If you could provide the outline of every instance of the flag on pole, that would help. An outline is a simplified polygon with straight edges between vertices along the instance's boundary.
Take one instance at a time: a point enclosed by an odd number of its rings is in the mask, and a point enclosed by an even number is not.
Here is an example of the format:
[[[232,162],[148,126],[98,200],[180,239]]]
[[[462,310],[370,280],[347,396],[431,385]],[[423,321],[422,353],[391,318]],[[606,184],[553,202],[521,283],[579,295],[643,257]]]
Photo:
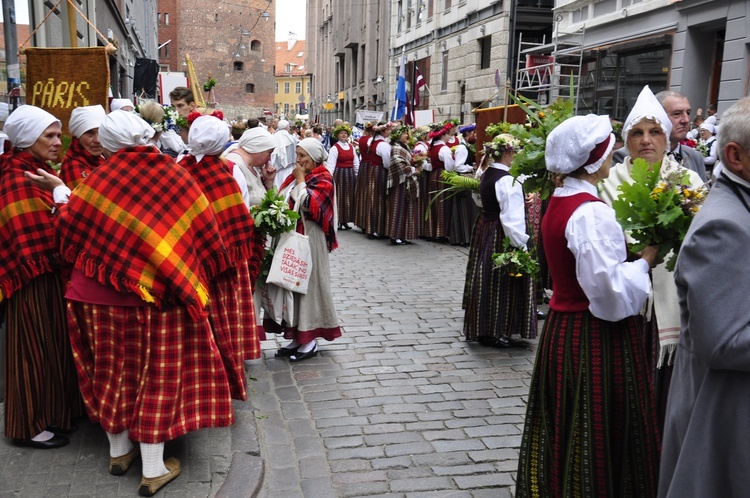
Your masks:
[[[415,126],[415,113],[420,101],[420,89],[426,85],[426,84],[418,68],[415,63],[414,68],[414,76],[412,86],[412,98],[409,103],[407,113],[408,111],[408,124]]]
[[[393,108],[391,120],[395,121],[401,119],[405,113],[407,100],[405,74],[405,64],[406,60],[405,51],[402,51],[402,55],[400,68],[398,76],[396,94],[395,98],[396,102]]]

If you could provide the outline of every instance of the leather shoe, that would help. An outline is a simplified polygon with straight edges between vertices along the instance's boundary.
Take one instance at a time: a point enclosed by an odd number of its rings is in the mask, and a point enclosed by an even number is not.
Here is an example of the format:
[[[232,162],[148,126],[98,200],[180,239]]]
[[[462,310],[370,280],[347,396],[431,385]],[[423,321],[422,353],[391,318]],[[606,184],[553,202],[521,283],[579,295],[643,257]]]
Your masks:
[[[390,241],[392,245],[406,245],[406,242],[400,239],[391,239]]]
[[[294,348],[288,348],[284,347],[280,348],[276,351],[275,356],[277,358],[283,358],[292,356],[297,353],[299,346],[298,346]]]
[[[540,310],[538,310],[536,315],[538,320],[543,320],[547,318],[547,314]]]
[[[171,457],[165,461],[165,465],[168,470],[167,473],[159,477],[151,478],[142,477],[138,492],[141,496],[150,497],[157,493],[162,488],[177,477],[180,473],[181,469],[180,462],[175,457]]]
[[[26,447],[38,449],[53,449],[63,447],[69,444],[70,440],[66,437],[62,435],[55,434],[53,437],[46,441],[38,441],[13,438],[12,442],[15,446],[22,447]]]
[[[65,429],[57,427],[53,427],[51,426],[46,429],[47,430],[56,434],[68,435],[76,432],[79,428],[77,424],[73,423],[71,423],[71,427],[69,429]]]
[[[139,454],[140,444],[134,444],[133,448],[127,454],[117,457],[110,457],[109,470],[109,474],[117,476],[121,476],[125,474]]]
[[[298,362],[306,360],[311,358],[317,356],[318,352],[317,345],[315,345],[310,351],[303,353],[296,354],[290,358],[290,362]]]

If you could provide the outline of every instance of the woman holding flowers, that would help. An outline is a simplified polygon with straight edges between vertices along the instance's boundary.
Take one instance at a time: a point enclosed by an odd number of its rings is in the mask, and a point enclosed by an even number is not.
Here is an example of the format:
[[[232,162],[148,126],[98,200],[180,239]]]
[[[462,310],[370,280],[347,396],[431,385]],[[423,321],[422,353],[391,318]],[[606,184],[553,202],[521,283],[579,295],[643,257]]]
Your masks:
[[[694,188],[701,187],[703,183],[698,174],[679,165],[667,155],[672,124],[662,106],[647,85],[642,91],[624,123],[622,131],[629,154],[623,162],[614,166],[610,175],[600,183],[601,199],[611,206],[621,194],[620,185],[635,183],[631,175],[634,160],[642,159],[653,167],[660,168],[660,178],[666,178],[672,175],[687,175],[687,183]],[[672,272],[668,271],[665,264],[660,264],[652,270],[653,296],[646,310],[645,335],[651,367],[651,374],[660,422],[659,427],[663,427],[663,418],[671,373],[673,354],[679,339],[680,321],[677,291]],[[632,243],[633,239],[626,234],[628,242]]]
[[[260,204],[267,190],[273,188],[277,169],[269,162],[276,143],[271,133],[259,127],[246,130],[235,146],[231,147],[224,152],[224,156],[233,166],[234,176],[242,176],[247,184],[247,193],[243,193],[243,197],[248,208]]]
[[[453,200],[444,198],[436,198],[437,193],[444,187],[442,180],[442,172],[446,170],[452,171],[454,164],[453,154],[447,142],[454,138],[452,121],[442,125],[438,125],[429,133],[428,137],[431,143],[428,155],[432,170],[430,175],[426,193],[429,205],[429,212],[424,224],[424,235],[430,240],[447,240]]]
[[[548,318],[541,336],[530,391],[520,453],[516,492],[518,497],[545,496],[610,497],[655,497],[658,476],[659,438],[639,312],[651,290],[648,271],[656,262],[658,247],[648,246],[637,261],[628,262],[624,235],[612,209],[597,197],[597,185],[609,172],[615,139],[607,116],[574,116],[556,127],[547,138],[545,156],[549,172],[567,175],[562,186],[556,189],[542,223],[546,254],[552,276],[553,293]]]
[[[483,345],[501,348],[525,346],[525,342],[510,338],[514,334],[519,334],[524,338],[536,338],[537,327],[533,277],[529,275],[519,276],[494,269],[493,254],[508,250],[525,249],[529,238],[526,229],[524,202],[524,195],[521,184],[510,175],[509,170],[514,154],[519,151],[520,142],[509,134],[500,134],[485,146],[485,153],[488,157],[489,165],[482,175],[479,183],[482,211],[475,224],[472,235],[467,266],[463,306],[465,310],[464,333],[468,341],[478,341]],[[511,247],[506,249],[505,238],[509,241]]]
[[[296,150],[297,162],[291,174],[281,186],[281,196],[290,195],[290,202],[299,204],[304,221],[299,219],[296,230],[309,236],[312,265],[307,294],[294,293],[294,311],[296,326],[276,323],[267,318],[264,322],[266,330],[283,334],[291,342],[276,352],[276,357],[289,357],[292,362],[304,361],[317,355],[317,337],[332,341],[341,335],[331,290],[329,253],[337,247],[335,200],[333,179],[325,165],[328,154],[319,140],[315,138],[307,138],[300,141]]]
[[[717,141],[715,134],[715,125],[708,123],[702,123],[699,128],[700,141],[698,146],[704,156],[703,160],[704,164],[710,176],[711,171],[718,160]]]
[[[410,139],[408,126],[399,126],[391,135],[391,157],[387,188],[387,219],[386,234],[390,239],[392,245],[401,245],[410,244],[409,240],[419,237],[418,227],[420,227],[419,220],[422,215],[418,210],[419,186],[418,182],[419,168],[412,165],[412,155],[409,144]]]
[[[329,171],[333,176],[336,188],[338,223],[338,229],[350,230],[349,222],[354,222],[354,194],[359,166],[359,158],[354,148],[348,141],[351,134],[351,128],[342,124],[333,129],[333,136],[338,140],[330,149],[329,155],[326,165]]]

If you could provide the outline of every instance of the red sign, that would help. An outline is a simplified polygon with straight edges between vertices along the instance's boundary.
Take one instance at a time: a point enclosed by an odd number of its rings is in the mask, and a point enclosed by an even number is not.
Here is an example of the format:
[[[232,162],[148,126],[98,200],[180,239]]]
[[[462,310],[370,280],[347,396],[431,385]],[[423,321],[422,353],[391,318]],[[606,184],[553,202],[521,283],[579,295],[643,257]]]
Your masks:
[[[531,74],[538,74],[540,71],[552,73],[551,68],[547,69],[540,66],[545,66],[554,63],[554,56],[538,55],[530,55],[526,55],[526,67]]]

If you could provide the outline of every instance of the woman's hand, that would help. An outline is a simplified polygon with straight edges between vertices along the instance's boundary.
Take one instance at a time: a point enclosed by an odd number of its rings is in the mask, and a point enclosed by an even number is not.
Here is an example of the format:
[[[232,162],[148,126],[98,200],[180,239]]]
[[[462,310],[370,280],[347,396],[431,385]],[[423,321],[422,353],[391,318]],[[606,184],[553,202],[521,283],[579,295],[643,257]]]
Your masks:
[[[661,247],[657,245],[647,246],[640,254],[643,259],[649,264],[650,268],[654,268],[657,264],[661,263],[657,259],[660,248]]]
[[[51,192],[58,186],[64,186],[64,182],[57,176],[49,173],[42,169],[37,170],[37,175],[27,171],[24,172],[24,176],[30,180],[35,186]]]
[[[270,163],[266,163],[268,164],[263,165],[260,169],[261,176],[264,184],[273,184],[274,180],[277,173],[277,168]]]
[[[533,205],[536,199],[537,195],[534,191],[531,193],[525,194],[525,203],[528,207],[529,206]]]
[[[305,171],[304,167],[296,163],[291,174],[295,179],[298,183],[303,183],[305,180]]]

